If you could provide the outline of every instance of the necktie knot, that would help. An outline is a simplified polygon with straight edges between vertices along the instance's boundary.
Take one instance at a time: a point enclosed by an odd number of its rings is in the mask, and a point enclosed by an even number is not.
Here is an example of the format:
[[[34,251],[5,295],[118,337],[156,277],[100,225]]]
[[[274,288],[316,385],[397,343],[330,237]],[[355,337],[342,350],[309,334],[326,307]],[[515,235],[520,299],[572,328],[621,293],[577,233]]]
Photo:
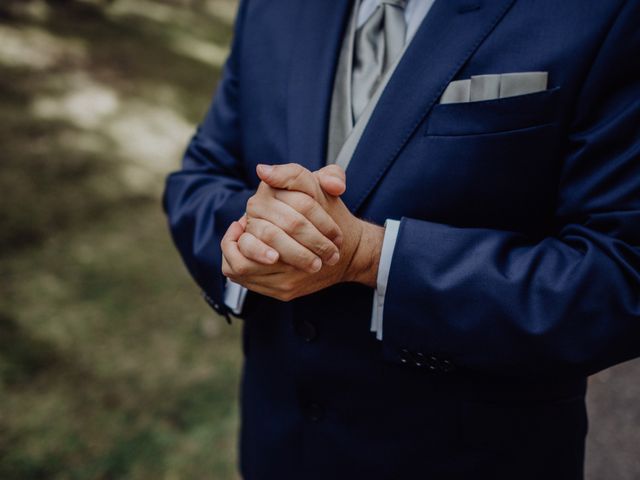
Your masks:
[[[406,7],[407,1],[408,0],[382,0],[380,5],[389,5],[404,9]]]

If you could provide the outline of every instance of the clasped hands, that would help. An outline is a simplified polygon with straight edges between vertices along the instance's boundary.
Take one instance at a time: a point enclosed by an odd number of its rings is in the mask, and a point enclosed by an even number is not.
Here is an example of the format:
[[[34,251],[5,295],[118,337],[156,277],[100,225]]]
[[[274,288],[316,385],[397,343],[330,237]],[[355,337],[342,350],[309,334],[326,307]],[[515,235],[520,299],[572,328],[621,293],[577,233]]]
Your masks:
[[[375,288],[384,228],[368,223],[354,216],[339,197],[346,189],[345,171],[334,164],[312,172],[298,164],[281,165],[258,165],[257,172],[261,182],[255,194],[248,200],[245,215],[231,224],[221,242],[223,256],[222,271],[226,277],[255,292],[285,301],[307,295],[341,282],[358,282]]]

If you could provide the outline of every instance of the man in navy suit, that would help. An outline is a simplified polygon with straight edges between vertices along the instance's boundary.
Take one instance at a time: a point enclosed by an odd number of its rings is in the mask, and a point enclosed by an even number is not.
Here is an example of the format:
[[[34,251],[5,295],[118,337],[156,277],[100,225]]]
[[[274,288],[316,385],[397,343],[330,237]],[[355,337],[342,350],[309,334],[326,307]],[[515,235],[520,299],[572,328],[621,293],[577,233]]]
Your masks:
[[[245,480],[280,479],[582,479],[587,422],[584,399],[587,375],[640,355],[640,0],[242,0],[232,49],[213,103],[187,148],[182,168],[168,177],[164,200],[174,241],[208,303],[221,315],[243,318],[241,469]]]

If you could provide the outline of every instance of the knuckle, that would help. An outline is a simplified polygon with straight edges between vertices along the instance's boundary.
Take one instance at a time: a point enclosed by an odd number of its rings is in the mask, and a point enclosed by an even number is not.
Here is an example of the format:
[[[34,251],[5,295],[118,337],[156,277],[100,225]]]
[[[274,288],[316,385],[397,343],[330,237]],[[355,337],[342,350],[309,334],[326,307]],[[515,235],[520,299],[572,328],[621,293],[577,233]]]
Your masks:
[[[247,223],[245,228],[245,232],[252,233],[256,232],[256,221],[254,217],[250,217],[248,218],[247,219]]]
[[[317,202],[309,196],[304,194],[299,196],[296,200],[297,210],[304,214],[310,214],[316,209]]]
[[[255,195],[248,199],[246,206],[246,209],[247,213],[251,213],[255,212],[256,204],[257,200]]]
[[[285,230],[289,233],[294,234],[300,232],[306,225],[307,221],[302,215],[298,214],[294,214],[289,217],[285,220]]]
[[[302,167],[298,167],[296,170],[294,178],[294,183],[299,184],[304,183],[304,180],[305,182],[308,171]]]
[[[333,243],[329,242],[323,240],[317,243],[315,247],[315,251],[321,256],[326,258],[334,254],[337,250]]]
[[[260,220],[253,217],[250,217],[247,221],[247,225],[244,231],[253,235],[258,238],[260,238],[259,235],[261,231]]]
[[[305,169],[298,163],[291,162],[293,163],[288,163],[286,166],[289,171],[293,174],[297,174]]]
[[[277,239],[278,233],[277,229],[265,222],[260,225],[259,230],[259,238],[266,243],[269,244],[273,243]]]

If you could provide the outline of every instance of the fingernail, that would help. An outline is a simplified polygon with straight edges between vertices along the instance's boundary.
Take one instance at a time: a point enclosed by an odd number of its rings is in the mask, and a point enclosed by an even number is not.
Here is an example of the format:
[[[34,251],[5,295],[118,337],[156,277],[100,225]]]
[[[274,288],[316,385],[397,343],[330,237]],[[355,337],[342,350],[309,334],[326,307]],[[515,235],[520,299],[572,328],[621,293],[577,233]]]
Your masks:
[[[276,262],[278,258],[278,254],[276,251],[272,250],[268,250],[266,253],[266,256],[268,260],[274,263]]]
[[[337,264],[340,258],[340,254],[337,252],[332,255],[332,256],[327,262],[328,265],[332,266]]]
[[[339,247],[341,246],[343,242],[343,237],[341,236],[339,236],[334,239],[334,244]]]
[[[269,175],[271,172],[273,168],[271,165],[259,164],[257,167],[259,171],[262,175]]]
[[[322,265],[322,263],[321,259],[317,258],[312,262],[311,269],[313,273],[317,272],[321,269]]]

